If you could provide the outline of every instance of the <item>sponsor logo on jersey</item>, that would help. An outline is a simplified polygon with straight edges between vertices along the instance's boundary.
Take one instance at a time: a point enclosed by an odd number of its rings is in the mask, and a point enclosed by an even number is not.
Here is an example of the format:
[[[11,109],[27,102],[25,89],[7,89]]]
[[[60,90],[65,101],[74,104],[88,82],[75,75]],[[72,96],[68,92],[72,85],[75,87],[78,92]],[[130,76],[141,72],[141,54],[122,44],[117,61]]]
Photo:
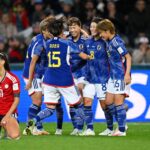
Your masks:
[[[4,88],[5,86],[5,89],[8,89],[9,85],[7,84],[5,84]]]

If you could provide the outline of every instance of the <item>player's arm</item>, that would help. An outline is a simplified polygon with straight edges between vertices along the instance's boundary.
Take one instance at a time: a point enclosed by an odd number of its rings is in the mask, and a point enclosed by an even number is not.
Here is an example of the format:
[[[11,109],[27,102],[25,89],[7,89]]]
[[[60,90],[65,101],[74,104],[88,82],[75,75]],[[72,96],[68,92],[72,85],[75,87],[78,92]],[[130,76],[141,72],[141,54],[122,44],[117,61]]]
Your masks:
[[[125,56],[126,62],[126,71],[124,79],[126,84],[132,83],[131,82],[131,77],[130,73],[131,69],[131,64],[132,60],[131,62],[131,57],[129,53],[128,52]]]
[[[85,53],[84,52],[80,52],[82,53],[79,53],[79,57],[85,60],[87,60],[91,59],[91,57]]]
[[[26,88],[28,91],[31,87],[34,74],[35,67],[36,65],[37,60],[38,62],[39,56],[37,55],[33,55],[30,65],[29,70],[29,78],[28,82],[26,86]]]

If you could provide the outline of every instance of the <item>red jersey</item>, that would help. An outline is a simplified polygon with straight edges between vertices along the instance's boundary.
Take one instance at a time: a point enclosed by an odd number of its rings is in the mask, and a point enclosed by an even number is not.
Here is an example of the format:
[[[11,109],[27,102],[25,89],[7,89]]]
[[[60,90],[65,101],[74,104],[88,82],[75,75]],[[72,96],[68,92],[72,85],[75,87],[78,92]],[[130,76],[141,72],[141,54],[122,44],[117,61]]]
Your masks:
[[[14,101],[14,94],[19,94],[20,92],[20,82],[18,78],[19,77],[16,77],[13,73],[9,72],[6,72],[6,73],[3,79],[0,83],[0,115],[5,115],[9,110]],[[14,113],[17,111],[16,109]]]

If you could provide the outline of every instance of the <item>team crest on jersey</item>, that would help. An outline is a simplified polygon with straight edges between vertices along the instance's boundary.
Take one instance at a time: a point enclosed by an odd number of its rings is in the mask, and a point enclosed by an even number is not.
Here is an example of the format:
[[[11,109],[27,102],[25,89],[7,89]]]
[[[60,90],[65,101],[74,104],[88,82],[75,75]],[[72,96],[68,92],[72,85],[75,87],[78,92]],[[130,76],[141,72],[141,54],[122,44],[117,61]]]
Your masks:
[[[7,84],[5,84],[4,88],[5,86],[5,89],[8,89],[9,85]]]
[[[79,49],[83,49],[84,48],[83,44],[80,44],[79,47]]]
[[[99,45],[97,45],[97,50],[100,50],[101,48],[101,46]]]
[[[109,46],[109,51],[112,51],[112,46]]]

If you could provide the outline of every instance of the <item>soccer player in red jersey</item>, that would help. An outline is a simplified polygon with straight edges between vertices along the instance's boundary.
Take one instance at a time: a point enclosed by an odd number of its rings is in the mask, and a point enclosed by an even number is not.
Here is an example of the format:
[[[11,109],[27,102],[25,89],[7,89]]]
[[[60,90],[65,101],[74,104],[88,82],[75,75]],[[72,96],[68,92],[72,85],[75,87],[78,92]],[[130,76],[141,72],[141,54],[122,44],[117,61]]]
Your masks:
[[[6,132],[8,138],[13,139],[19,139],[20,135],[20,131],[16,116],[17,116],[17,107],[19,103],[20,88],[20,84],[19,80],[14,74],[10,72],[10,70],[7,58],[5,54],[4,53],[0,53],[0,128],[3,127]]]

